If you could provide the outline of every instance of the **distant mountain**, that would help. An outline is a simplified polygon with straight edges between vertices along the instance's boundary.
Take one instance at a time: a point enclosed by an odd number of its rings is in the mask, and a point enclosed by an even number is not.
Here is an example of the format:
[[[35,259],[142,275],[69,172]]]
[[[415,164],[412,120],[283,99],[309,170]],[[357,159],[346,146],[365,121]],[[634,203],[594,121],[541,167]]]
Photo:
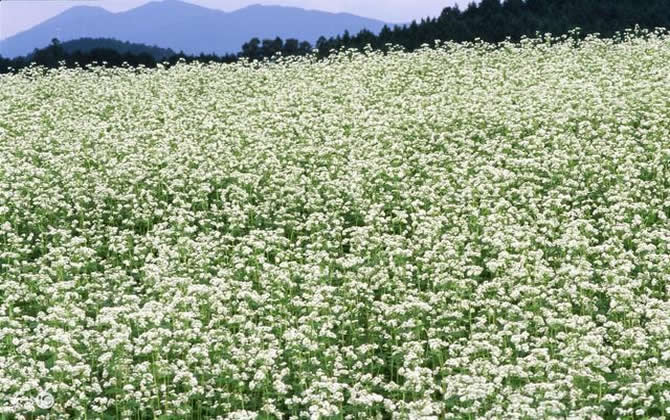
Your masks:
[[[189,54],[214,53],[221,55],[240,51],[242,44],[254,37],[262,39],[280,37],[284,39],[293,38],[314,43],[321,36],[330,37],[348,31],[354,34],[365,28],[377,34],[386,23],[345,13],[331,13],[290,7],[254,5],[232,12],[226,12],[202,7],[176,0],[164,0],[151,2],[125,12],[111,13],[100,7],[76,6],[30,29],[0,41],[0,55],[11,58],[30,53],[33,49],[47,46],[54,37],[63,42],[80,38],[112,38],[131,42],[158,46]]]
[[[79,38],[79,39],[63,42],[60,45],[66,53],[71,54],[77,51],[87,53],[93,50],[102,48],[114,50],[120,54],[131,53],[135,55],[147,53],[157,60],[161,60],[166,59],[176,54],[174,50],[167,48],[162,48],[155,46],[150,46],[139,43],[131,43],[127,41],[124,42],[109,38]]]

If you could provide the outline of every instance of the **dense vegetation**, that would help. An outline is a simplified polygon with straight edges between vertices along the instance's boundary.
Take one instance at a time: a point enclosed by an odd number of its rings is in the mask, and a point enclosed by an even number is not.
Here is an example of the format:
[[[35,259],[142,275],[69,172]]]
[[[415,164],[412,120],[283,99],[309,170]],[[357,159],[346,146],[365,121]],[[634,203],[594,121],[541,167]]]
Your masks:
[[[670,8],[667,0],[507,0],[482,0],[477,3],[471,3],[463,12],[456,7],[446,7],[439,17],[424,19],[407,26],[391,28],[384,27],[378,36],[365,30],[354,36],[347,34],[329,39],[323,38],[316,43],[321,54],[325,54],[332,49],[347,48],[361,48],[370,43],[374,49],[383,49],[386,44],[401,45],[411,51],[425,43],[432,45],[434,40],[472,41],[478,38],[488,42],[500,42],[508,37],[512,40],[518,40],[523,36],[535,36],[537,32],[541,33],[564,34],[578,26],[584,35],[597,33],[605,37],[612,37],[617,32],[637,25],[652,30],[656,27],[670,27]]]
[[[65,49],[58,39],[53,39],[51,45],[42,49],[37,49],[27,57],[20,57],[13,59],[6,59],[0,58],[0,73],[18,70],[28,66],[32,63],[49,68],[56,68],[62,65],[72,68],[77,67],[84,67],[92,65],[104,65],[110,67],[118,67],[125,65],[132,67],[142,66],[152,68],[156,67],[157,63],[167,63],[172,65],[180,61],[191,62],[197,61],[204,62],[224,62],[228,63],[237,61],[237,55],[222,56],[211,54],[202,54],[198,56],[188,56],[182,53],[172,54],[168,58],[157,60],[153,54],[160,53],[145,46],[134,48],[135,51],[120,52],[117,44],[102,42],[108,47],[97,47],[95,42],[88,42],[84,51],[72,47]],[[76,40],[74,45],[79,44]]]
[[[400,50],[336,53],[321,61],[315,56],[285,58],[266,63],[178,64],[169,68],[27,69],[0,79],[0,417],[19,418],[268,419],[456,419],[479,418],[662,419],[670,417],[670,102],[670,35],[658,33],[617,42],[594,38],[580,41],[543,38],[499,45],[450,43],[409,53]]]
[[[97,45],[95,50],[91,51],[90,44],[79,53],[75,53],[75,48],[66,47],[60,50],[52,46],[35,53],[33,57],[10,60],[0,58],[0,72],[6,72],[9,67],[19,69],[33,61],[49,67],[57,67],[60,60],[73,67],[75,62],[81,65],[104,61],[113,66],[119,65],[126,60],[132,67],[140,64],[150,67],[154,67],[157,61],[164,61],[173,64],[181,60],[189,62],[198,61],[233,62],[242,57],[255,60],[272,57],[280,52],[284,55],[306,55],[316,48],[320,57],[324,57],[341,48],[356,48],[361,50],[368,44],[374,49],[386,50],[388,44],[403,46],[410,52],[424,44],[432,45],[436,39],[444,41],[473,41],[478,38],[490,42],[500,42],[508,37],[512,40],[519,40],[523,36],[534,36],[538,33],[564,34],[576,27],[581,28],[582,36],[595,33],[611,38],[616,33],[636,26],[652,30],[657,27],[670,28],[670,8],[667,0],[527,0],[483,0],[478,3],[470,3],[464,11],[456,7],[446,7],[439,17],[423,19],[406,26],[384,27],[379,34],[364,30],[354,35],[347,33],[328,39],[321,37],[313,47],[309,42],[292,39],[253,39],[243,45],[239,53],[222,56],[203,54],[199,56],[174,55],[170,58],[157,59],[157,50],[121,47],[109,43]]]
[[[152,58],[158,61],[167,59],[176,54],[172,49],[166,48],[162,48],[155,46],[148,46],[144,44],[136,43],[132,43],[127,41],[123,42],[109,38],[81,38],[60,43],[65,53],[73,54],[79,51],[83,53],[87,53],[95,49],[106,49],[113,50],[121,54],[129,53],[136,55],[146,53],[152,56]]]

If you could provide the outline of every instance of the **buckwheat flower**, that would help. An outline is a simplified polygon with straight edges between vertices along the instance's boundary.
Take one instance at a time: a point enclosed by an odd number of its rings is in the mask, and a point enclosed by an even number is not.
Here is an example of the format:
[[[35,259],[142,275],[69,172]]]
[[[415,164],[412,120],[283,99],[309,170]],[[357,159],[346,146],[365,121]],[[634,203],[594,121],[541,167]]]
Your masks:
[[[325,60],[297,57],[274,62],[221,64],[183,63],[160,69],[65,69],[0,76],[11,110],[0,108],[5,140],[0,142],[0,274],[5,277],[0,313],[0,384],[0,412],[20,417],[34,401],[24,395],[45,379],[63,407],[131,417],[134,410],[187,418],[204,406],[217,418],[272,416],[319,418],[341,412],[350,417],[383,418],[539,417],[599,418],[606,404],[615,404],[617,417],[661,412],[664,402],[647,396],[669,375],[660,365],[670,359],[662,274],[668,266],[662,174],[667,132],[662,105],[667,34],[637,38],[631,35],[620,43],[590,37],[573,46],[563,38],[524,39],[520,44],[443,43],[411,53],[392,48],[387,52],[339,52]],[[627,380],[606,382],[606,373]],[[280,405],[268,395],[286,396]]]

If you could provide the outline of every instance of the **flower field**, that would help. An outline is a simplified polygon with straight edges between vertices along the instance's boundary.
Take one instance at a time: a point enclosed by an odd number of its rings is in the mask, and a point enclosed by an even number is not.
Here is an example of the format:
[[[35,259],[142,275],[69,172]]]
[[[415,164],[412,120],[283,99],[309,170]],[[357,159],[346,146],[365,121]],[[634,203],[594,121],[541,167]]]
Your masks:
[[[259,64],[184,64],[159,69],[30,69],[0,77],[0,418],[208,419],[543,419],[663,419],[670,413],[670,35],[661,31],[620,41],[544,37],[515,44],[442,44],[413,53],[343,51],[325,60],[292,57]]]

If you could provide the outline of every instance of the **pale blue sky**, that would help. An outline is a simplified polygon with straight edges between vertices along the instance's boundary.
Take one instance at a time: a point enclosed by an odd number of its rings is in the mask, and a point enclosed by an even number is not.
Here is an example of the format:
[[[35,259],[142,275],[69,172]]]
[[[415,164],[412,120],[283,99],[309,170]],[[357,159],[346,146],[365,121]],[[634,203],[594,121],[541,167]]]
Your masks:
[[[335,12],[346,12],[377,19],[392,23],[406,22],[428,16],[437,16],[443,8],[458,3],[463,9],[470,0],[462,0],[183,0],[194,4],[226,11],[232,11],[253,4],[266,4],[291,6]],[[69,8],[78,5],[93,5],[102,7],[112,12],[127,10],[148,2],[148,0],[0,0],[0,39],[6,38],[16,33],[20,32],[56,15]]]

